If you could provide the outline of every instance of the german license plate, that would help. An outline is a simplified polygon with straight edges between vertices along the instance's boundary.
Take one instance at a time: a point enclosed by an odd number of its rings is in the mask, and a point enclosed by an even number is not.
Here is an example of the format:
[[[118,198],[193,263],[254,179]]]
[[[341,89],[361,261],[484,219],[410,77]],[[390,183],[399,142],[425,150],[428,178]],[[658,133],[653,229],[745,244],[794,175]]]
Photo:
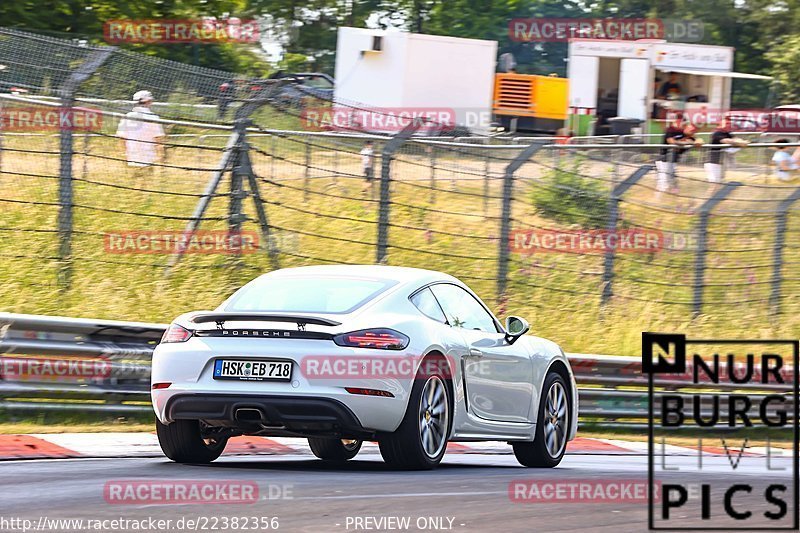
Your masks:
[[[291,379],[292,367],[292,361],[249,360],[245,359],[216,359],[214,367],[213,379],[220,379],[260,381],[269,380],[280,380],[287,381]]]

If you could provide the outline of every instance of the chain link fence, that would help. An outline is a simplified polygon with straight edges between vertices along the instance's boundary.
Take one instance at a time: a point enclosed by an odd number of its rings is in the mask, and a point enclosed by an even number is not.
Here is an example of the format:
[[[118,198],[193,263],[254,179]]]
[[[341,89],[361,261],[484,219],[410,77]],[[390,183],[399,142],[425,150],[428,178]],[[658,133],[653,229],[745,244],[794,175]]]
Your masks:
[[[425,127],[425,137],[413,136],[417,123],[391,135],[352,129],[312,132],[302,117],[305,108],[347,104],[284,80],[254,80],[162,60],[110,47],[95,47],[0,28],[0,103],[6,126],[0,132],[0,265],[6,309],[23,312],[134,317],[144,320],[166,320],[190,308],[214,307],[244,282],[269,269],[323,263],[381,263],[428,268],[452,273],[470,284],[502,313],[528,313],[553,329],[577,316],[603,317],[609,309],[670,319],[676,325],[701,318],[767,324],[790,320],[797,308],[795,267],[800,261],[796,185],[778,177],[772,160],[777,148],[793,152],[798,137],[743,133],[753,144],[737,150],[703,146],[681,149],[660,144],[661,139],[639,135],[571,139],[567,142],[541,138],[459,137],[456,131]],[[154,140],[138,140],[138,149],[152,155],[145,165],[131,161],[129,138],[119,123],[127,121],[162,131]],[[69,126],[9,124],[8,118],[37,112],[71,113]],[[153,114],[130,119],[132,93],[144,89],[154,93]],[[92,124],[83,128],[74,117],[80,113]]]

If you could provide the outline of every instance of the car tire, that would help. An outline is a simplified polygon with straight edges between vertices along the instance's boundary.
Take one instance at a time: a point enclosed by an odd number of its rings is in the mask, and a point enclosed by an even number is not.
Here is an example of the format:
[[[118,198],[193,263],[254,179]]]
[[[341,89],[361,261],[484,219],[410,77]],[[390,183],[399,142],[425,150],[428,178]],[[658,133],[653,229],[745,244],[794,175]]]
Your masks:
[[[316,457],[325,461],[334,462],[344,462],[353,458],[359,453],[363,441],[355,440],[346,441],[341,439],[321,438],[313,438],[309,437],[308,442],[312,452]]]
[[[546,377],[539,406],[535,435],[533,442],[516,442],[512,443],[514,454],[518,461],[526,467],[545,468],[551,468],[557,466],[561,461],[564,455],[569,434],[569,426],[571,419],[571,405],[566,382],[562,376],[555,372],[550,372]]]
[[[166,425],[156,420],[156,431],[159,443],[164,454],[173,461],[180,463],[187,463],[202,464],[212,462],[222,454],[227,443],[227,437],[216,439],[204,438],[201,431],[201,423],[197,420],[177,420],[170,424]]]
[[[447,381],[439,370],[428,375],[418,374],[415,379],[406,413],[402,422],[395,432],[382,436],[379,440],[379,448],[384,461],[392,467],[409,470],[425,470],[435,468],[441,461],[446,451],[447,441],[449,435],[452,409]]]

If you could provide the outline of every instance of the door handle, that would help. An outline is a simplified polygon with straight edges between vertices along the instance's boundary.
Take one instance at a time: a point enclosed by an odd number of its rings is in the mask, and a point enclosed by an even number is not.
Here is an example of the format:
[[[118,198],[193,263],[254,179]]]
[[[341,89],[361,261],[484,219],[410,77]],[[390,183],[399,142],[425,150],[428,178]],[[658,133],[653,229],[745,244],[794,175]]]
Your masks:
[[[470,356],[478,357],[482,357],[483,356],[483,352],[477,349],[473,348],[471,348],[469,352]]]

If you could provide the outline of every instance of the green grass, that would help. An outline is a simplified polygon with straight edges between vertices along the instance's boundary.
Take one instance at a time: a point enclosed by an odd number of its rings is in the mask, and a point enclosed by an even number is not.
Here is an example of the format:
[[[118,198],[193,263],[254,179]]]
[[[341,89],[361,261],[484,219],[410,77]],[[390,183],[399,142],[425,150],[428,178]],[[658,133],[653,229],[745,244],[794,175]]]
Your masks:
[[[133,415],[117,416],[83,412],[70,412],[53,411],[35,413],[37,414],[5,412],[0,415],[0,434],[55,433],[75,432],[88,433],[131,432],[154,431],[155,416],[151,413],[146,413]]]
[[[795,337],[798,327],[795,272],[800,256],[794,215],[790,217],[787,237],[783,316],[771,318],[767,304],[771,271],[774,218],[769,216],[712,217],[710,248],[706,277],[706,304],[701,315],[693,319],[690,308],[695,254],[688,250],[618,255],[612,302],[601,310],[603,255],[594,254],[511,254],[508,289],[504,298],[497,297],[497,288],[502,172],[515,151],[500,150],[488,161],[478,149],[456,154],[443,149],[425,150],[417,144],[406,145],[394,163],[388,264],[438,269],[463,278],[501,316],[516,314],[529,319],[534,333],[558,341],[566,351],[639,355],[642,331],[679,331],[691,336],[749,338]],[[165,322],[188,310],[214,308],[246,281],[272,268],[268,255],[262,252],[237,257],[223,254],[190,254],[167,276],[165,255],[115,254],[106,252],[103,236],[109,232],[160,230],[182,231],[185,221],[165,217],[190,217],[199,198],[133,190],[142,188],[171,193],[200,195],[218,161],[225,138],[214,137],[204,140],[214,150],[174,147],[168,150],[168,164],[176,167],[138,174],[125,165],[116,139],[76,137],[76,148],[90,154],[75,156],[74,223],[71,265],[58,262],[57,206],[43,204],[58,203],[58,139],[49,137],[26,138],[7,136],[0,164],[0,293],[4,311],[129,320]],[[286,138],[251,137],[251,143],[269,155],[251,152],[269,220],[278,238],[280,267],[334,262],[375,263],[377,208],[360,178],[360,143],[315,139],[308,150],[301,136]],[[627,227],[645,226],[669,232],[690,233],[697,220],[696,210],[708,194],[701,167],[681,167],[682,175],[693,178],[682,185],[682,197],[655,197],[653,176],[626,194],[621,213]],[[555,162],[544,155],[520,168],[512,206],[512,230],[537,227],[569,229],[536,213],[531,196]],[[749,182],[724,207],[757,207],[761,201],[785,196],[788,190],[764,185],[764,178],[747,170],[729,175]],[[579,172],[599,180],[607,191],[614,176],[626,176],[633,168],[586,160]],[[225,230],[228,207],[226,197],[213,198],[207,217],[201,229]],[[252,201],[245,200],[246,230],[257,231]],[[65,289],[57,282],[68,265],[72,283]],[[488,199],[483,199],[485,170],[489,170]],[[229,192],[227,178],[218,193]]]

